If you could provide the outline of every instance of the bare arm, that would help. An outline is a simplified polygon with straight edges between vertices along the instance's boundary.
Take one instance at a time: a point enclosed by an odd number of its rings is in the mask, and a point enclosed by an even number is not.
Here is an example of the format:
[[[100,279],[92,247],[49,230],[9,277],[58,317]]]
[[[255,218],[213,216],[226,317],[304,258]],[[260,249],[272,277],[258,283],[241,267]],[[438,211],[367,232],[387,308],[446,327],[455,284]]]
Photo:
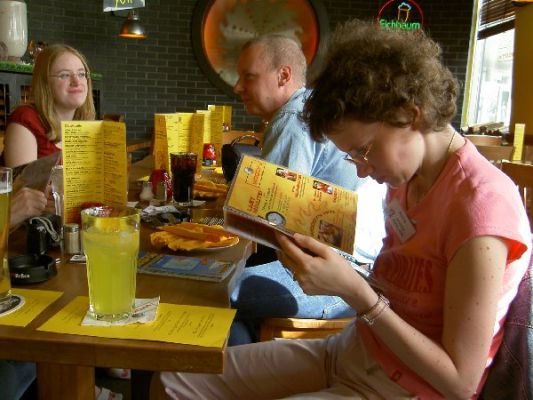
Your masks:
[[[7,128],[4,143],[4,153],[5,163],[7,167],[14,167],[31,162],[37,159],[38,152],[37,151],[38,147],[36,138],[27,128],[20,124],[16,123],[10,123]]]
[[[475,391],[484,370],[494,327],[498,294],[501,288],[507,253],[507,248],[503,241],[494,237],[477,237],[463,244],[449,264],[446,281],[444,308],[444,329],[441,341],[435,342],[408,324],[390,309],[386,309],[371,328],[405,364],[447,398],[470,398]],[[294,270],[304,291],[309,294],[327,294],[340,296],[358,311],[366,312],[377,300],[377,293],[343,259],[326,246],[308,237],[296,234],[294,243],[285,237],[277,237],[283,249],[280,260]],[[318,256],[307,255],[299,248],[305,248]]]

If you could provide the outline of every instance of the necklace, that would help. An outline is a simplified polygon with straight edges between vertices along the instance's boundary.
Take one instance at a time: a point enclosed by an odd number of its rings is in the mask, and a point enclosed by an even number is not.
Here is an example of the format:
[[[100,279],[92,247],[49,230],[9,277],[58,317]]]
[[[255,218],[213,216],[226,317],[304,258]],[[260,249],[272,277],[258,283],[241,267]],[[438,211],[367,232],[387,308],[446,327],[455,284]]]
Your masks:
[[[452,144],[456,133],[455,130],[454,130],[450,141],[447,148],[446,154],[448,154],[450,152],[451,146]]]

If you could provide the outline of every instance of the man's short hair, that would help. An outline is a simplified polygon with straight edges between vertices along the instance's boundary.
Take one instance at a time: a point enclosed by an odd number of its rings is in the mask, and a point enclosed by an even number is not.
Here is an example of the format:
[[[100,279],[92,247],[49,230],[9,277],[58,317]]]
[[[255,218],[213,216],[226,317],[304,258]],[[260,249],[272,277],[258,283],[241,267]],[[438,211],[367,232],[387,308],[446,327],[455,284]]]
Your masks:
[[[289,65],[292,69],[293,77],[297,83],[305,84],[306,80],[307,64],[305,56],[299,43],[291,38],[278,34],[267,34],[258,36],[250,40],[243,45],[242,50],[258,45],[262,46],[265,60],[270,62],[272,70],[283,65]]]

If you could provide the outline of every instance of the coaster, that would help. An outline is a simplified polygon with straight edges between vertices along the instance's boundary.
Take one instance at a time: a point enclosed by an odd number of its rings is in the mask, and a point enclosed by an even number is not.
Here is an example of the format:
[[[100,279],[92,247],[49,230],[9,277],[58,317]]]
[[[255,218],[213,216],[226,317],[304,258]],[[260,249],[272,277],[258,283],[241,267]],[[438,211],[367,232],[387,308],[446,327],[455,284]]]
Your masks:
[[[15,294],[13,294],[9,299],[2,303],[0,303],[0,317],[11,313],[17,310],[23,306],[25,302],[25,300],[23,296]]]

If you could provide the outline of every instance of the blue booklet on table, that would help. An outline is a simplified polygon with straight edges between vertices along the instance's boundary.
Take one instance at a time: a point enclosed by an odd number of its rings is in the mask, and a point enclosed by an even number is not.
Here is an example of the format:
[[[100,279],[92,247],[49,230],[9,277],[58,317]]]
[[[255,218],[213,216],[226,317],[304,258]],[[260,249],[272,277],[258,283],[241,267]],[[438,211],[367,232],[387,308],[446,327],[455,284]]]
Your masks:
[[[235,268],[235,263],[231,262],[218,261],[217,259],[174,255],[151,253],[140,250],[138,262],[138,272],[141,273],[159,275],[179,277],[191,279],[219,282],[225,279]]]

